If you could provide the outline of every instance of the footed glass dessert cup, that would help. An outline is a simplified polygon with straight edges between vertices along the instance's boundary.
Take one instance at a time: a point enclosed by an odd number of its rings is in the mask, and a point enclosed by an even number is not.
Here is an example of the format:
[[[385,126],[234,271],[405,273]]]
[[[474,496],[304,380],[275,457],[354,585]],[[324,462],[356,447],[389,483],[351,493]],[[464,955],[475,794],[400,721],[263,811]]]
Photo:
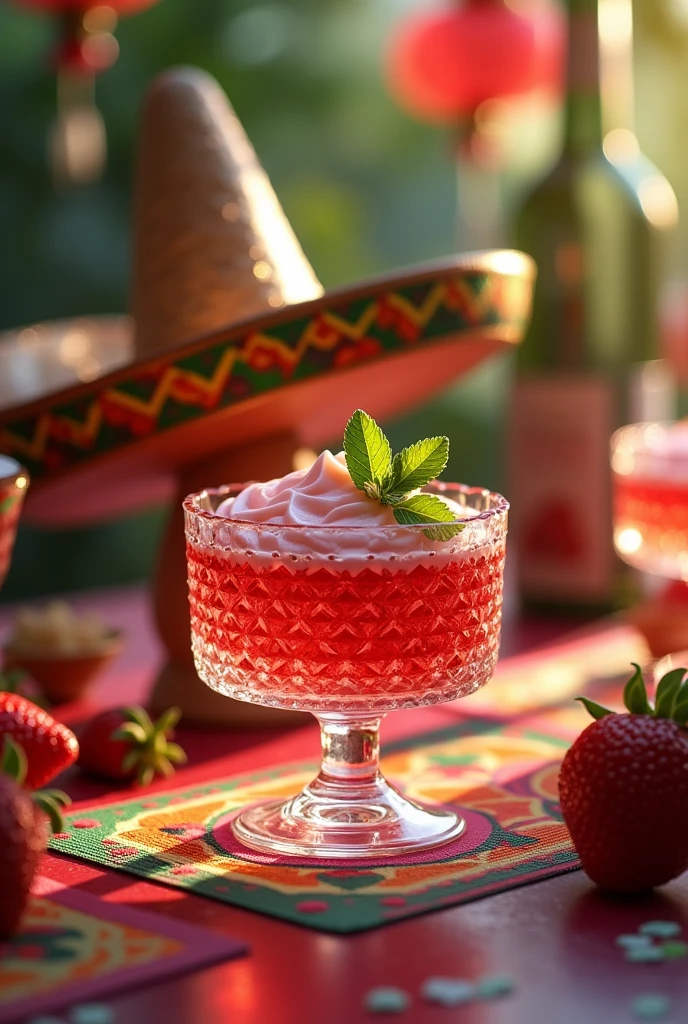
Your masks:
[[[280,525],[242,521],[215,514],[219,505],[243,489],[229,486],[188,496],[184,503],[193,651],[198,674],[210,687],[233,698],[264,705],[312,712],[321,724],[322,762],[318,776],[291,800],[259,803],[244,810],[233,820],[234,835],[248,847],[267,853],[324,859],[380,858],[440,845],[460,835],[466,826],[454,809],[421,806],[409,800],[385,780],[379,769],[379,727],[385,712],[450,701],[473,692],[490,680],[498,656],[508,504],[501,496],[482,489],[436,483],[423,490],[464,506],[470,517],[452,540],[429,542],[418,525],[368,526]]]

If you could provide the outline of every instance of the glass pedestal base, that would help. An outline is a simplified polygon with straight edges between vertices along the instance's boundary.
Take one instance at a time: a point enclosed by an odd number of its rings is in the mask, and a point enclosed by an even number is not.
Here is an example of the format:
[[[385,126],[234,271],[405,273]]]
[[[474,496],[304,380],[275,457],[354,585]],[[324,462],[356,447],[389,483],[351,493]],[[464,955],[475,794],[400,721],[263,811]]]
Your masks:
[[[323,859],[371,859],[413,852],[443,844],[458,837],[465,830],[465,822],[458,814],[442,809],[425,808],[405,798],[379,774],[358,784],[353,779],[340,780],[322,773],[291,800],[261,803],[247,809],[233,820],[232,829],[237,839],[250,848],[266,853]]]

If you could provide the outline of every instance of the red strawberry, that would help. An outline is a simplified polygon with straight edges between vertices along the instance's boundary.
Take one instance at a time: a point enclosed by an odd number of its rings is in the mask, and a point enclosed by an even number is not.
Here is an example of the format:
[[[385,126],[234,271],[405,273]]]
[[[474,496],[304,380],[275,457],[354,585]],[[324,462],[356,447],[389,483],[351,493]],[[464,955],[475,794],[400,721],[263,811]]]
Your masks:
[[[658,684],[654,709],[649,703],[642,673],[638,665],[623,694],[628,714],[616,714],[584,698],[579,698],[596,720],[579,737],[565,756],[559,778],[559,793],[563,816],[586,873],[600,886],[611,891],[630,892],[646,890],[670,881],[688,868],[688,752],[688,679],[684,682],[687,670],[681,667],[665,675]]]
[[[19,694],[0,692],[0,745],[5,735],[9,736],[24,749],[28,762],[28,771],[24,785],[31,790],[44,785],[76,760],[79,750],[77,739],[71,730],[53,718],[50,714]]]
[[[69,799],[63,794],[51,790],[32,794],[21,787],[27,768],[27,760],[23,750],[8,736],[4,741],[3,757],[0,766],[0,940],[9,938],[15,933],[23,913],[40,856],[45,847],[48,833],[46,814],[54,831],[59,831],[62,826],[60,810]]]
[[[167,777],[175,772],[174,764],[184,763],[187,755],[178,744],[170,742],[181,713],[178,708],[169,708],[154,724],[145,709],[138,707],[129,707],[104,712],[94,718],[86,728],[81,737],[79,763],[84,770],[98,776],[113,780],[135,780],[142,785],[148,785],[158,773]]]

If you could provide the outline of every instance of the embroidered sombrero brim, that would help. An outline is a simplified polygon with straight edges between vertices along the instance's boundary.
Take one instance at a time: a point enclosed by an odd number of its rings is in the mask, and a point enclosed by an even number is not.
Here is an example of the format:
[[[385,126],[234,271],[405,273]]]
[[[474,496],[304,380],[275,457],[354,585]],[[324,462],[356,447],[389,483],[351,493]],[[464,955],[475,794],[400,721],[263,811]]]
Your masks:
[[[34,520],[76,522],[105,517],[171,496],[177,472],[222,451],[283,432],[292,432],[300,444],[316,447],[336,436],[353,408],[361,406],[380,419],[407,409],[468,372],[485,359],[520,342],[528,321],[535,267],[529,257],[511,250],[471,254],[415,268],[237,323],[151,357],[131,362],[131,328],[128,322],[89,321],[75,339],[67,333],[60,343],[50,342],[51,360],[40,357],[40,328],[6,335],[0,342],[0,377],[9,383],[0,396],[0,451],[21,461],[33,476],[28,509]]]

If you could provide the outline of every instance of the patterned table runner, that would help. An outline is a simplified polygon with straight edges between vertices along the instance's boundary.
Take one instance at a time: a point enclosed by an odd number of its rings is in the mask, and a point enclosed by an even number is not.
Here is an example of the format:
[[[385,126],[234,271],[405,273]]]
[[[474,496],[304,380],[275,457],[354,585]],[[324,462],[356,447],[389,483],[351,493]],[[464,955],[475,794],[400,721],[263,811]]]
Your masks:
[[[99,1000],[108,995],[236,956],[246,948],[237,941],[158,915],[110,903],[83,892],[65,889],[47,880],[39,879],[45,894],[33,896],[18,933],[11,941],[0,944],[0,1022],[24,1020],[34,1015],[56,1012],[74,1004]]]
[[[578,862],[559,812],[557,800],[557,771],[566,748],[586,724],[586,714],[571,698],[580,691],[618,705],[630,662],[644,656],[632,634],[622,630],[559,646],[541,657],[520,658],[506,664],[486,690],[449,707],[448,728],[410,737],[386,748],[383,767],[388,778],[416,800],[458,807],[468,822],[465,834],[453,843],[413,856],[345,864],[263,856],[240,846],[232,836],[229,822],[238,809],[259,799],[292,795],[314,775],[314,762],[282,765],[258,772],[79,811],[68,816],[65,832],[53,838],[51,849],[215,899],[326,931],[352,932],[501,891],[577,868]]]

